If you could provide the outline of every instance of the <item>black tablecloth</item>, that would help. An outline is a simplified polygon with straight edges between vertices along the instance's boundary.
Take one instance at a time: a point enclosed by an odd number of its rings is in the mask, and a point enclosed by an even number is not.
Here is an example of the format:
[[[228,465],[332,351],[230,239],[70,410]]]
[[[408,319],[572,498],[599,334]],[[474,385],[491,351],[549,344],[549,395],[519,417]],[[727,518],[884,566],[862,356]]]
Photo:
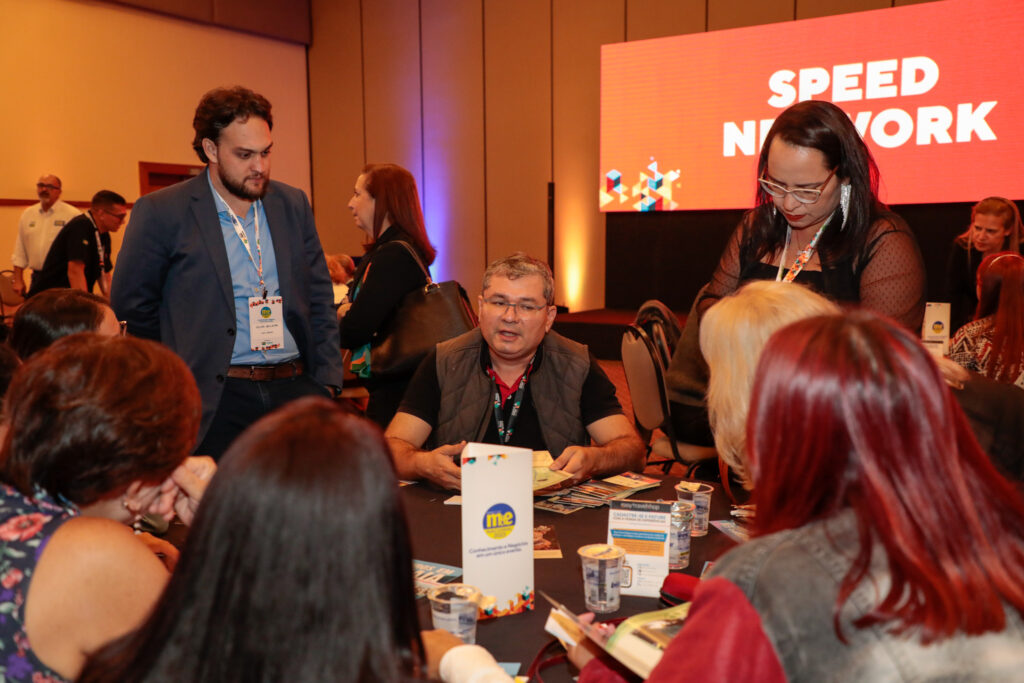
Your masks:
[[[566,516],[534,508],[534,524],[553,524],[564,556],[560,559],[536,559],[534,566],[535,591],[542,590],[576,613],[585,612],[581,568],[576,550],[585,544],[607,542],[608,507],[582,510]],[[416,559],[461,567],[461,507],[442,503],[456,492],[440,490],[422,482],[402,488],[402,497],[411,530],[413,554]],[[543,630],[550,608],[541,595],[535,592],[535,611],[479,622],[476,641],[487,648],[499,662],[521,662],[523,675],[535,655],[551,637]],[[690,567],[684,572],[698,576],[706,561],[713,560],[735,543],[712,526],[707,535],[692,539]],[[658,599],[622,596],[620,611],[598,617],[603,620],[626,616],[659,608]],[[679,479],[666,476],[660,487],[635,494],[630,500],[675,500],[674,485]],[[711,507],[711,520],[729,519],[729,502],[719,484],[711,484],[715,487]],[[428,600],[419,600],[419,613],[422,629],[432,628]],[[568,670],[557,668],[544,678],[568,680]]]

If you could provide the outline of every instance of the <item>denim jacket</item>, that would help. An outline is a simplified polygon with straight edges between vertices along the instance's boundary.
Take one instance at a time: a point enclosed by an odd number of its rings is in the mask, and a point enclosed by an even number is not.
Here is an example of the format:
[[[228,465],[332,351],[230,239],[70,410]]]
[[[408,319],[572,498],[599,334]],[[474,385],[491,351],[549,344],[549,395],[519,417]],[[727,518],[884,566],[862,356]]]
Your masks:
[[[833,611],[840,585],[858,546],[856,519],[851,511],[803,527],[756,538],[726,553],[714,567],[710,574],[733,582],[745,595],[760,616],[765,634],[770,639],[789,681],[1001,681],[1024,680],[1024,623],[1013,607],[1004,607],[1007,622],[1003,631],[975,636],[958,635],[926,646],[911,632],[901,636],[888,633],[885,624],[862,628],[853,627],[853,622],[879,604],[889,587],[887,561],[883,547],[876,545],[868,578],[858,585],[841,609],[839,622],[847,643],[840,641],[833,624]]]

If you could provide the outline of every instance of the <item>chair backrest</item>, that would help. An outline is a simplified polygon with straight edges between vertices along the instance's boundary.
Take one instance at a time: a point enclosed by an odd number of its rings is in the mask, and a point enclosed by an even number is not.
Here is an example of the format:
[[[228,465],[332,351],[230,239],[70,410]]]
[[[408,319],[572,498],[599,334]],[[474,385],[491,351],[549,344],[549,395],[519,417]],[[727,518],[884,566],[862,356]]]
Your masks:
[[[9,270],[0,271],[0,299],[5,306],[17,306],[24,302],[24,297],[15,292],[13,285],[13,271]]]
[[[641,305],[633,324],[646,331],[660,356],[663,367],[667,368],[682,332],[678,318],[667,306],[658,300],[648,300]]]
[[[628,327],[622,338],[621,351],[624,372],[629,390],[636,422],[640,428],[648,432],[661,427],[668,419],[668,402],[664,379],[664,367],[660,353],[647,331],[634,324]]]

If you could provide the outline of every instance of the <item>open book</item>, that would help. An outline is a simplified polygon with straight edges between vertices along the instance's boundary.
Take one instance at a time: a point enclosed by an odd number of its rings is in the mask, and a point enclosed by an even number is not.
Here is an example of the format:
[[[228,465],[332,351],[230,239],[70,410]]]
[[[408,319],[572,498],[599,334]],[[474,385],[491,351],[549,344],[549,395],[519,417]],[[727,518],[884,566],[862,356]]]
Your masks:
[[[539,591],[553,606],[544,630],[559,638],[567,646],[575,645],[584,637],[589,638],[600,646],[613,657],[645,680],[660,660],[665,649],[670,641],[681,629],[691,603],[685,603],[665,609],[635,615],[625,620],[609,635],[595,625],[581,623],[578,617],[562,605]]]

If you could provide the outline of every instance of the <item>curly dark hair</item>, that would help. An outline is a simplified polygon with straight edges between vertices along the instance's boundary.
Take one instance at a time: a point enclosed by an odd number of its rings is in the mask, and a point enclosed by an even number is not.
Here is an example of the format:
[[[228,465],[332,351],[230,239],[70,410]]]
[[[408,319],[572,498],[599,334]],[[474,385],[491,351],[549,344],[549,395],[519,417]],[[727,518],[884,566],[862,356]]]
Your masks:
[[[253,115],[266,121],[271,130],[273,126],[270,102],[263,96],[247,88],[240,86],[229,88],[217,88],[205,93],[197,107],[193,121],[195,133],[192,145],[203,164],[210,162],[202,147],[202,140],[207,138],[216,143],[219,139],[220,132],[236,120],[246,121]]]

